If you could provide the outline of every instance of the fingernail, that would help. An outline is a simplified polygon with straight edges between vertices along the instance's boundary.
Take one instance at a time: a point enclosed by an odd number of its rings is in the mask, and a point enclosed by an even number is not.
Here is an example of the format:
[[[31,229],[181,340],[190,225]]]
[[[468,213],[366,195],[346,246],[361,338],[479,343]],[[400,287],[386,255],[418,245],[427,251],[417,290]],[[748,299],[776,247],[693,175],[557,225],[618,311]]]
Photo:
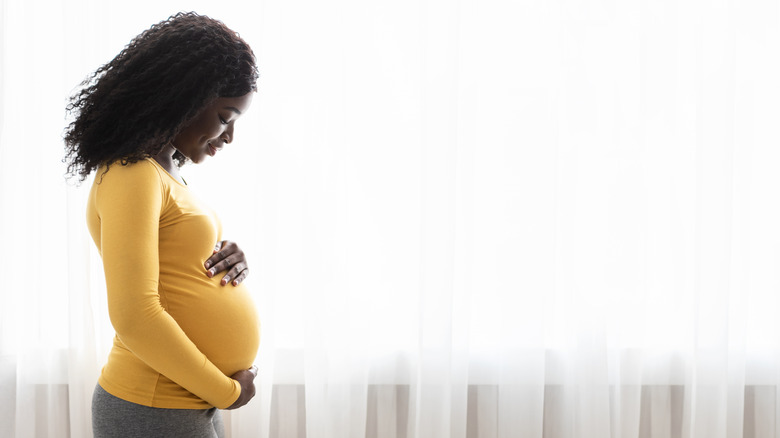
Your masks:
[[[214,271],[215,270],[211,269],[207,271],[207,275],[208,277],[212,277],[214,275]]]
[[[228,283],[230,279],[230,277],[229,276],[225,276],[222,281],[223,286],[224,285]]]
[[[233,285],[236,286],[237,286],[239,282],[237,281],[233,281]]]
[[[205,263],[205,267],[207,270],[210,266],[212,264],[208,261],[206,261]]]

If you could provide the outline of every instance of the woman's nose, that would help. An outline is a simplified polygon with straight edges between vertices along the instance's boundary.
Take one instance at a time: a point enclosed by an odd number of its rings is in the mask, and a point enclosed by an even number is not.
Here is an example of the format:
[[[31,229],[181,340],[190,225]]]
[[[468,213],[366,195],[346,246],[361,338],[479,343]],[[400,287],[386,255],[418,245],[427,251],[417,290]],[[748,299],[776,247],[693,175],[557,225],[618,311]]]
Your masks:
[[[232,123],[220,137],[221,138],[223,139],[224,143],[228,144],[232,142],[233,136],[233,126]]]

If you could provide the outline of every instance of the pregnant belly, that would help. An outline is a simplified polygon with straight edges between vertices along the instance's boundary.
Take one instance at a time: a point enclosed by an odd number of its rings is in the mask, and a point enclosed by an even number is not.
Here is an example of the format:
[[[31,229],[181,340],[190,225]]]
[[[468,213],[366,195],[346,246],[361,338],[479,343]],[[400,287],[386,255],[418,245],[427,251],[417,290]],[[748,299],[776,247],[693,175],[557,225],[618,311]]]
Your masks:
[[[255,306],[247,288],[243,284],[222,286],[218,284],[222,276],[218,274],[217,278],[195,278],[174,288],[166,287],[164,278],[160,278],[161,297],[167,310],[202,353],[226,375],[231,375],[240,370],[247,369],[253,365],[259,346],[260,326]]]

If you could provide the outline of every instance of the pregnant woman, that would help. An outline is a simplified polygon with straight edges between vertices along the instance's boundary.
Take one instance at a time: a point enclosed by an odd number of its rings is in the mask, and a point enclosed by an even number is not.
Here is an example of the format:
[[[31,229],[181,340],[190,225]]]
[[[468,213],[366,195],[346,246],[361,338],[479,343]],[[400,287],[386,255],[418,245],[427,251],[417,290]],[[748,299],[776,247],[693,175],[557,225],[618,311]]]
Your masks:
[[[254,396],[255,358],[259,343],[259,321],[249,293],[242,283],[248,272],[245,256],[235,243],[222,240],[222,227],[215,213],[198,199],[178,172],[184,162],[200,163],[233,141],[235,121],[249,108],[258,78],[254,55],[246,42],[219,21],[192,13],[180,13],[146,30],[130,42],[112,61],[98,69],[73,97],[67,110],[76,116],[65,134],[67,170],[83,179],[96,170],[87,206],[87,226],[101,255],[105,272],[109,316],[117,334],[93,395],[93,429],[95,437],[207,437],[224,436],[219,410],[242,407]]]

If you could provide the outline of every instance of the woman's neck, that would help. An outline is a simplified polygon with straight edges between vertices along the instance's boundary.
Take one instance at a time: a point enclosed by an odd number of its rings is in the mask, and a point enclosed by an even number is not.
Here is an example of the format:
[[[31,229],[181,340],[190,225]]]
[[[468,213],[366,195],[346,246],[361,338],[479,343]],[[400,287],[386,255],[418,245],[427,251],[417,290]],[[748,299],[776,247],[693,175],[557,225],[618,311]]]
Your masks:
[[[183,183],[183,181],[179,174],[179,168],[174,163],[173,156],[176,151],[175,146],[168,144],[157,154],[152,157],[161,166],[173,177]]]

